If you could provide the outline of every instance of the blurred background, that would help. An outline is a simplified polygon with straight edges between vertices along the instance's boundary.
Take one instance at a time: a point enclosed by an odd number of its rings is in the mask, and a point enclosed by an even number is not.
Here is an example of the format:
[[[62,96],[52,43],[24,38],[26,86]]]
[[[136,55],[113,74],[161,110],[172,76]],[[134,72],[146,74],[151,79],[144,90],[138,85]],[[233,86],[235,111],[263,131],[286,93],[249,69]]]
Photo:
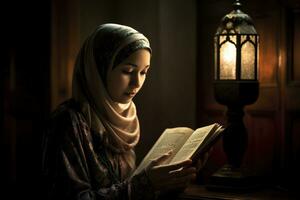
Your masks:
[[[224,113],[227,109],[215,101],[213,94],[213,63],[214,57],[213,38],[222,17],[231,11],[233,0],[125,0],[59,0],[25,1],[10,0],[7,7],[3,7],[2,18],[4,22],[2,45],[4,58],[1,60],[0,77],[0,129],[1,183],[3,191],[9,195],[18,195],[40,200],[41,139],[44,125],[50,113],[59,104],[71,96],[72,71],[77,53],[84,40],[97,25],[104,23],[118,23],[128,25],[140,31],[149,38],[153,51],[151,68],[143,89],[135,99],[141,126],[141,140],[136,149],[138,162],[141,160],[165,128],[179,126],[195,128],[215,122],[225,123]],[[243,165],[262,175],[274,184],[290,189],[297,189],[290,181],[298,181],[299,172],[300,140],[300,6],[299,0],[253,0],[251,1],[241,1],[244,12],[250,15],[260,36],[259,67],[260,95],[255,104],[245,107],[246,113],[244,119],[248,132],[249,142]],[[205,168],[204,177],[207,177],[227,161],[222,149],[222,140],[216,144]]]

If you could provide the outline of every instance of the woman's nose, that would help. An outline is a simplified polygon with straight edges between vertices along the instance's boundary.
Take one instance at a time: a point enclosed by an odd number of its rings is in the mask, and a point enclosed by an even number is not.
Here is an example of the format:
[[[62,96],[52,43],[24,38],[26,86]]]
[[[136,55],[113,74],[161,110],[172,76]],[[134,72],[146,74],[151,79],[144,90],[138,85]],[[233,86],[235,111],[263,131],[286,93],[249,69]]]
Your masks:
[[[137,88],[139,88],[141,84],[141,77],[138,73],[138,75],[133,75],[131,78],[131,85]]]

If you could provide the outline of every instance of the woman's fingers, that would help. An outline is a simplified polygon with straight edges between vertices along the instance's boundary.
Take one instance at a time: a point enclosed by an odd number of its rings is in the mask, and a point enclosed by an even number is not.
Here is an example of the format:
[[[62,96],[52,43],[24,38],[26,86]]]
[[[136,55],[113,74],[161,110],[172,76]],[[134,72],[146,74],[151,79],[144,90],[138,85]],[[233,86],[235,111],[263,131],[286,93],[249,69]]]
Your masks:
[[[196,175],[196,171],[197,172],[195,167],[190,167],[188,168],[181,168],[177,170],[170,171],[166,173],[167,172],[163,171],[160,172],[164,174],[160,179],[161,181],[166,180],[166,181],[169,180],[183,178],[188,176],[192,174]]]
[[[158,190],[164,190],[164,188],[174,189],[177,188],[185,188],[190,181],[196,178],[196,168],[194,167],[190,167],[192,163],[192,160],[187,160],[173,164],[169,165],[160,165],[167,159],[168,159],[171,154],[170,152],[167,153],[161,156],[156,159],[152,160],[148,167],[148,175],[154,187]]]
[[[187,168],[183,168],[180,170],[171,171],[169,174],[170,176],[170,178],[174,178],[183,177],[187,176],[191,174],[196,174],[197,171],[195,167],[191,167]]]
[[[203,155],[201,159],[198,160],[196,165],[197,167],[197,171],[200,171],[205,165],[207,161],[212,150],[211,148],[210,150]]]
[[[169,165],[167,165],[159,166],[166,172],[170,172],[176,170],[181,170],[183,168],[190,166],[192,164],[192,160],[189,159],[181,162],[180,162]]]
[[[148,169],[153,167],[156,166],[160,165],[162,163],[166,160],[171,156],[173,151],[171,150],[166,153],[157,158],[152,160],[148,167]]]

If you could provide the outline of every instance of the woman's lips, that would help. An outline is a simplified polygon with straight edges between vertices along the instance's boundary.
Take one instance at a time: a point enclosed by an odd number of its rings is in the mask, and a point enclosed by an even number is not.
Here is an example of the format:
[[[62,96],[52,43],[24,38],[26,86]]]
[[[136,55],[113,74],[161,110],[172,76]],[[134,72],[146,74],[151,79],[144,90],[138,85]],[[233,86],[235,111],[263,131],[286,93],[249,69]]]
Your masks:
[[[136,92],[126,92],[125,94],[128,96],[133,97],[136,95]]]

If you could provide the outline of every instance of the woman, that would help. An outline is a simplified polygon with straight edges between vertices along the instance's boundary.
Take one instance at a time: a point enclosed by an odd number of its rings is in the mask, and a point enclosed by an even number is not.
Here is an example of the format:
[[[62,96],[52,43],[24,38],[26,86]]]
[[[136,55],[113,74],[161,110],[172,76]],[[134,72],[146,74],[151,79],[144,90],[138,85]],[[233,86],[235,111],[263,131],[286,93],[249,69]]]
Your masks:
[[[140,128],[135,105],[132,100],[142,87],[150,66],[151,49],[148,39],[142,34],[130,27],[116,24],[102,24],[85,41],[78,55],[73,76],[72,98],[60,105],[52,115],[46,133],[43,158],[44,172],[46,178],[49,198],[56,199],[154,199],[158,193],[184,188],[195,176],[196,169],[191,166],[191,161],[187,160],[178,164],[166,166],[157,166],[170,155],[163,155],[155,160],[141,173],[133,177],[129,178],[135,167],[135,158],[134,147],[138,143],[140,135]]]

